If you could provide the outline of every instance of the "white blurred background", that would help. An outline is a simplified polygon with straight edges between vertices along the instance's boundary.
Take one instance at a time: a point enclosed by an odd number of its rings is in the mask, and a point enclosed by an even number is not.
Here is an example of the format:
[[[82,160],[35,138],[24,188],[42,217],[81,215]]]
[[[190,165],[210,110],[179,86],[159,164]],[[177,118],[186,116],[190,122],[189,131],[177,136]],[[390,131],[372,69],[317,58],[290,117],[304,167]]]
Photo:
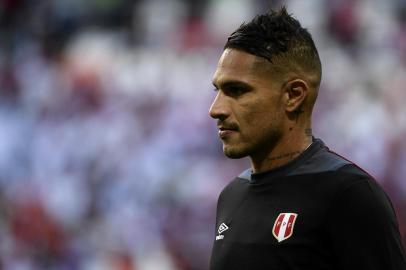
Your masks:
[[[311,32],[321,55],[323,67],[323,81],[313,121],[315,136],[321,138],[334,150],[352,160],[375,176],[390,196],[397,212],[404,243],[406,239],[406,0],[310,0],[306,1],[190,0],[0,0],[0,269],[23,270],[45,269],[126,270],[188,270],[207,269],[214,233],[215,206],[219,192],[233,177],[249,166],[247,160],[236,161],[224,159],[215,128],[215,121],[209,118],[208,109],[215,94],[211,85],[211,78],[227,36],[244,21],[248,21],[256,14],[284,4]]]

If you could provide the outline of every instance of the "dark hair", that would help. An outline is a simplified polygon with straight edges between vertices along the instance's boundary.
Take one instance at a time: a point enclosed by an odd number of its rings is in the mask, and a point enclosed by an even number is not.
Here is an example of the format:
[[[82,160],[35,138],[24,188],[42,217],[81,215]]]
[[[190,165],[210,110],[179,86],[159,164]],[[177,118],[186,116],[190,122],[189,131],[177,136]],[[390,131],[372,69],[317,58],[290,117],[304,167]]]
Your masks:
[[[278,11],[272,10],[265,14],[256,16],[251,22],[242,24],[239,28],[230,35],[224,48],[237,49],[264,58],[273,64],[278,59],[285,59],[284,64],[289,64],[290,68],[294,65],[302,70],[318,74],[318,82],[314,82],[319,84],[321,76],[321,65],[318,53],[315,45],[310,33],[300,25],[299,21],[292,17],[287,11],[284,6]]]

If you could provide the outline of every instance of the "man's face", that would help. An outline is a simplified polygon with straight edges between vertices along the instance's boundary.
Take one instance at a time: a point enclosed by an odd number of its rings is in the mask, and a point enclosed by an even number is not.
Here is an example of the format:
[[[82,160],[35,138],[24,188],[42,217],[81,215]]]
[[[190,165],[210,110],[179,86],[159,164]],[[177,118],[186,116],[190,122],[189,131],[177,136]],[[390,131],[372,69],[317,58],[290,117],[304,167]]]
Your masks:
[[[282,83],[272,73],[269,67],[270,63],[263,59],[254,55],[233,49],[226,49],[223,53],[220,59],[213,78],[213,83],[217,90],[217,95],[209,111],[211,117],[218,120],[219,136],[223,143],[223,150],[226,156],[233,158],[239,158],[247,156],[255,157],[256,156],[266,155],[274,146],[281,136],[285,115],[282,100]]]

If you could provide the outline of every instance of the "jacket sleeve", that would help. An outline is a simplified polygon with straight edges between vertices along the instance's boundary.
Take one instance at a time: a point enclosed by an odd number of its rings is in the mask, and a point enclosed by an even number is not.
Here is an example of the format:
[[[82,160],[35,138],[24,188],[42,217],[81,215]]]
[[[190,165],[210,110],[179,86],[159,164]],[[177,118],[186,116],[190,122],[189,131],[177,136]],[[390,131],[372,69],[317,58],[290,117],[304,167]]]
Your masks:
[[[344,270],[406,270],[406,259],[404,250],[401,243],[401,239],[394,210],[389,199],[385,193],[374,180],[366,178],[358,178],[353,181],[344,189],[338,194],[328,214],[328,233],[330,237],[334,253],[334,259],[337,263],[337,269]]]

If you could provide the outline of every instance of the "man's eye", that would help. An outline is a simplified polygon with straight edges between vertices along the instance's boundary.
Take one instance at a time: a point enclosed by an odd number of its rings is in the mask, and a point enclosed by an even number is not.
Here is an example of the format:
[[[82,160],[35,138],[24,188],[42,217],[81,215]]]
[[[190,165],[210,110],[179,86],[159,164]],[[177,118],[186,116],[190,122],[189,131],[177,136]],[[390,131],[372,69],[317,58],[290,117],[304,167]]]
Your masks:
[[[244,94],[247,90],[243,87],[230,87],[229,91],[231,95],[238,95],[236,96]]]

